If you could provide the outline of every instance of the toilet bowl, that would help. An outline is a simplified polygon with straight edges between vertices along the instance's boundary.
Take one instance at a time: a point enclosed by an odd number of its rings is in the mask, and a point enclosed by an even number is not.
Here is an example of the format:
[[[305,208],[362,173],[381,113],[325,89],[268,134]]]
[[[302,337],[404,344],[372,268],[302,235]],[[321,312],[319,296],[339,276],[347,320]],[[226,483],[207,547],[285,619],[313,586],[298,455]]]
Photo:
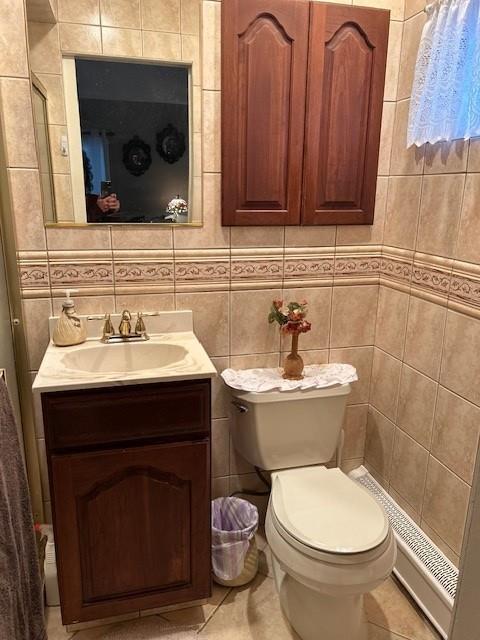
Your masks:
[[[292,626],[303,640],[366,640],[366,627],[363,611],[363,594],[372,590],[382,583],[392,571],[396,555],[395,539],[384,511],[365,489],[352,481],[339,469],[328,469],[322,466],[287,470],[272,475],[272,491],[267,512],[265,528],[272,555],[274,577],[282,608]]]
[[[275,582],[283,612],[302,640],[366,640],[367,629],[363,611],[363,595],[380,585],[391,573],[396,559],[396,542],[387,517],[382,508],[368,492],[337,468],[328,469],[323,465],[332,459],[340,436],[350,386],[346,384],[328,388],[285,392],[251,393],[232,389],[232,403],[237,409],[232,426],[233,445],[245,459],[261,469],[272,471],[272,488],[265,522],[266,536],[271,550]]]

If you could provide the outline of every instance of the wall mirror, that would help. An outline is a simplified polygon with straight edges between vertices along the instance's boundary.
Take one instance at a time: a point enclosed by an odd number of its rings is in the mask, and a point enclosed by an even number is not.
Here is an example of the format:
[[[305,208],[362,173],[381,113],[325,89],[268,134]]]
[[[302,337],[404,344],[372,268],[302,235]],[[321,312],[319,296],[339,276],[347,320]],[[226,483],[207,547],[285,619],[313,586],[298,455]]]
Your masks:
[[[35,136],[40,177],[40,183],[42,200],[45,222],[56,222],[56,217],[53,176],[50,149],[50,144],[47,113],[47,92],[44,86],[36,76],[32,73],[32,97],[33,115]]]
[[[63,79],[68,135],[61,143],[61,153],[69,157],[72,198],[72,211],[57,211],[45,216],[46,222],[77,224],[152,224],[184,224],[200,219],[193,203],[202,201],[194,190],[201,188],[198,180],[194,181],[192,135],[191,66],[105,58],[97,59],[76,56],[63,58]]]

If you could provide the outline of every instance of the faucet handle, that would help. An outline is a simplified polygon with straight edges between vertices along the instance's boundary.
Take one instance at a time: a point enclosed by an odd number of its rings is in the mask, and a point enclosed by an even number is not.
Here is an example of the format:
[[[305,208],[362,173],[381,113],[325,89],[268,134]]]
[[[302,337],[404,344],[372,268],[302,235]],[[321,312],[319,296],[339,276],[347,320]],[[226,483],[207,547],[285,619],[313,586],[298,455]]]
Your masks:
[[[145,324],[143,318],[143,314],[140,312],[137,313],[137,318],[135,328],[135,333],[141,335],[145,336],[146,334],[146,329]]]
[[[113,325],[111,321],[111,318],[109,313],[105,313],[105,320],[104,324],[103,329],[102,341],[105,341],[114,334],[114,329]]]
[[[122,313],[121,319],[124,320],[130,321],[131,319],[131,313],[126,308]]]

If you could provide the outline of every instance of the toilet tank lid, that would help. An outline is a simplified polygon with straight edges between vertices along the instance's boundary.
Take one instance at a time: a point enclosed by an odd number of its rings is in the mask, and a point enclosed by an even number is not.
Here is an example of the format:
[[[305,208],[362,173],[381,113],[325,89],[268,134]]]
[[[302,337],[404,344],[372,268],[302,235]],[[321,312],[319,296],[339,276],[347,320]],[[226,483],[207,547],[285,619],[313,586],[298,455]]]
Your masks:
[[[277,519],[287,532],[301,543],[315,549],[331,553],[342,554],[360,553],[374,549],[384,541],[389,531],[389,522],[384,510],[366,490],[348,477],[339,469],[328,469],[322,466],[300,468],[277,472],[272,477],[272,505]]]

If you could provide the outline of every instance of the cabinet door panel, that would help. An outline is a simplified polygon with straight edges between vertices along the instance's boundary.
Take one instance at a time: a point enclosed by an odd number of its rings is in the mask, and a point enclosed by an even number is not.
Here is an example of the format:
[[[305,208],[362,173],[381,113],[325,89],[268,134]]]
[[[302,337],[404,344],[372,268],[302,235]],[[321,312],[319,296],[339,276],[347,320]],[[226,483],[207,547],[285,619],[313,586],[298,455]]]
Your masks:
[[[308,2],[300,0],[226,0],[222,6],[222,175],[223,223],[228,225],[247,224],[259,225],[280,224],[299,224],[300,218],[307,47],[309,16]]]
[[[172,444],[66,455],[52,456],[51,464],[56,538],[63,620],[67,623],[105,617],[124,612],[207,597],[210,589],[209,453],[207,441],[193,443]]]
[[[313,3],[311,8],[305,149],[304,196],[302,219],[304,224],[369,224],[373,222],[381,122],[389,21],[389,11]]]

